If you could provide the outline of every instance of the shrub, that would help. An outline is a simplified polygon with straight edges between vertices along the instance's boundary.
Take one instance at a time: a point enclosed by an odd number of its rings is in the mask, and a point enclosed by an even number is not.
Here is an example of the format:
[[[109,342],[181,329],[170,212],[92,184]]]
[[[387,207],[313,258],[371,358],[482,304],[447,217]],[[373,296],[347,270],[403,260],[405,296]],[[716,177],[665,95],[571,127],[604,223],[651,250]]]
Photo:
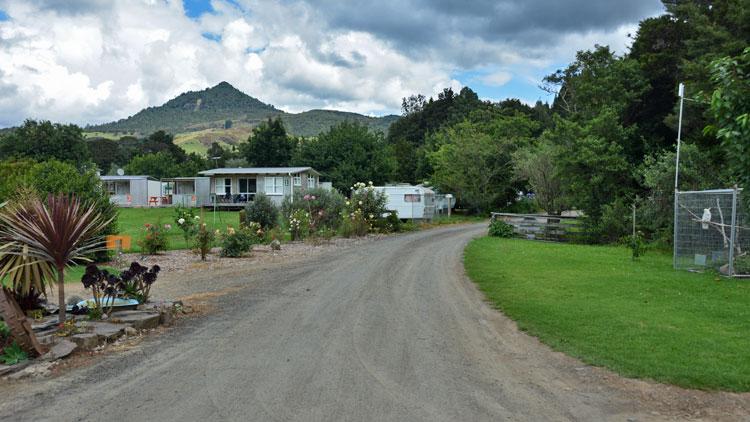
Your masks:
[[[746,253],[743,255],[739,256],[734,259],[734,272],[737,274],[744,274],[742,275],[750,274],[750,254]]]
[[[510,238],[514,236],[514,230],[513,226],[499,219],[495,219],[490,222],[488,234],[493,237]]]
[[[166,228],[162,228],[160,224],[152,224],[146,223],[144,227],[144,237],[138,241],[138,245],[149,255],[154,255],[160,252],[168,250],[168,239],[165,232]]]
[[[45,199],[49,195],[73,195],[84,204],[93,208],[107,224],[96,233],[95,237],[117,234],[118,207],[110,201],[109,195],[105,190],[100,179],[94,170],[80,171],[70,164],[54,160],[50,160],[34,165],[30,172],[29,179],[29,186],[38,194],[41,199]],[[91,254],[94,260],[100,262],[107,261],[111,252],[103,248]]]
[[[13,365],[28,359],[28,356],[24,350],[14,341],[11,345],[5,347],[0,355],[0,360],[3,364],[8,365]]]
[[[226,257],[240,257],[251,250],[253,245],[259,243],[263,237],[263,231],[258,223],[253,222],[236,230],[232,227],[228,227],[226,233],[221,236],[221,256]]]
[[[328,229],[337,229],[341,222],[340,215],[344,209],[345,197],[337,191],[333,191],[321,188],[316,188],[303,191],[299,191],[295,192],[293,200],[287,197],[282,204],[282,209],[283,215],[288,216],[298,210],[305,210],[310,216],[310,224],[313,230]]]
[[[351,219],[348,215],[344,215],[340,224],[338,231],[339,235],[345,238],[349,238],[355,235],[354,224]]]
[[[279,213],[278,209],[267,195],[260,193],[255,196],[254,200],[246,205],[245,210],[245,219],[243,223],[246,225],[253,222],[259,224],[262,229],[267,230],[277,226],[279,217]]]
[[[638,231],[635,235],[628,236],[627,240],[628,246],[631,250],[632,254],[632,259],[635,260],[644,254],[646,250],[646,244],[644,240],[644,236],[642,232]]]
[[[289,215],[288,226],[292,241],[302,240],[310,234],[310,216],[308,212],[302,209],[296,209]]]
[[[192,239],[198,231],[200,220],[200,216],[196,215],[193,209],[179,205],[174,209],[174,220],[178,227],[182,230],[185,241],[187,245],[190,245]]]
[[[383,218],[381,218],[376,221],[376,227],[379,231],[384,233],[397,232],[401,232],[403,228],[403,223],[398,217],[397,211],[391,211]]]
[[[357,210],[361,210],[362,215],[370,222],[380,218],[387,213],[386,206],[388,197],[384,192],[375,190],[372,183],[366,184],[360,182],[351,187],[351,198],[346,202],[347,210],[351,213]]]
[[[215,240],[215,235],[212,231],[207,229],[206,223],[202,223],[195,237],[195,247],[199,252],[201,256],[201,260],[205,260],[207,255],[210,251]]]

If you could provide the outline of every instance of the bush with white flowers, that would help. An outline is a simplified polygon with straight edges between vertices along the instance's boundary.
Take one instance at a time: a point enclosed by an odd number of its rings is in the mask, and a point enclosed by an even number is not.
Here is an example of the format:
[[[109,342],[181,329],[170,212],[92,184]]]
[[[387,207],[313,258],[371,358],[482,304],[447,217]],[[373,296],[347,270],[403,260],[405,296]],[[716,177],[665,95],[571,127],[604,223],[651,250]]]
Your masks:
[[[375,189],[372,182],[367,183],[357,182],[350,189],[351,194],[349,200],[345,202],[346,208],[344,218],[350,220],[354,233],[359,236],[362,236],[369,232],[374,231],[378,226],[377,222],[387,213],[386,207],[387,199],[387,195],[383,192]]]
[[[200,216],[196,215],[193,209],[179,205],[174,210],[175,223],[183,232],[184,239],[187,245],[191,245],[191,240],[197,233],[200,227]]]

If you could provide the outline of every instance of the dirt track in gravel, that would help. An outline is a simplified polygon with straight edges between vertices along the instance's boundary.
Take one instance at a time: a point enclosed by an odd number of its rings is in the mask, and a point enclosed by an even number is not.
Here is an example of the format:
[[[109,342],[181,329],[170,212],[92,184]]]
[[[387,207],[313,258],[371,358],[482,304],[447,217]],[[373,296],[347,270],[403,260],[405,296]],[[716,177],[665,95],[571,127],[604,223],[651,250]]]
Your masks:
[[[71,370],[56,378],[0,386],[0,420],[293,420],[316,421],[345,420],[434,420],[457,421],[502,420],[750,420],[750,395],[691,391],[644,381],[625,379],[557,353],[517,330],[514,323],[487,305],[463,272],[462,251],[466,243],[485,229],[483,225],[449,227],[326,248],[308,256],[176,274],[177,279],[164,283],[164,293],[199,296],[204,290],[216,307],[205,317],[187,319],[164,335],[151,337],[128,352],[109,355],[89,367]]]

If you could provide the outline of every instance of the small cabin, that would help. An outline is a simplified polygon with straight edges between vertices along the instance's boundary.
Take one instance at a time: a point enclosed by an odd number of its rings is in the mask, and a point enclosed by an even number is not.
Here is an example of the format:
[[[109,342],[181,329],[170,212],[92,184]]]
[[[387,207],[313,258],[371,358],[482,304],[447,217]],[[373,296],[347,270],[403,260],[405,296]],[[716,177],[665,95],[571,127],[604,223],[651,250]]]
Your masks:
[[[103,187],[109,194],[111,202],[123,207],[137,207],[160,206],[161,182],[153,177],[144,175],[134,176],[126,176],[101,176]]]
[[[162,178],[161,185],[160,206],[174,206],[201,207],[210,205],[210,177],[175,177],[173,178]]]
[[[375,189],[385,193],[388,198],[386,209],[390,211],[396,211],[400,219],[410,219],[429,220],[433,218],[435,214],[435,195],[434,191],[426,187],[418,185],[416,186],[406,184],[404,185],[396,185],[376,186]]]

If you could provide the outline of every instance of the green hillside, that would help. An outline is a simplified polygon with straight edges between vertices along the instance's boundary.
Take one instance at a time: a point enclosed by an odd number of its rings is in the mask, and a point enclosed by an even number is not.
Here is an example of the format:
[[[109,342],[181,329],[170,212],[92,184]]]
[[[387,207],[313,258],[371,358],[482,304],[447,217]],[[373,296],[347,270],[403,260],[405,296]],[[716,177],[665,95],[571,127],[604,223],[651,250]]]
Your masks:
[[[327,129],[332,125],[348,120],[358,121],[375,129],[387,132],[389,126],[399,116],[371,117],[355,113],[327,110],[312,110],[296,114],[287,113],[246,94],[226,82],[222,82],[215,86],[201,91],[192,91],[184,93],[158,107],[149,107],[125,119],[105,124],[88,126],[85,130],[98,136],[109,133],[147,135],[158,130],[164,130],[175,134],[178,143],[186,143],[187,149],[200,150],[214,142],[233,144],[240,138],[248,138],[245,134],[262,121],[270,117],[280,116],[285,123],[290,134],[300,136],[314,136]],[[228,119],[232,123],[227,125]]]

